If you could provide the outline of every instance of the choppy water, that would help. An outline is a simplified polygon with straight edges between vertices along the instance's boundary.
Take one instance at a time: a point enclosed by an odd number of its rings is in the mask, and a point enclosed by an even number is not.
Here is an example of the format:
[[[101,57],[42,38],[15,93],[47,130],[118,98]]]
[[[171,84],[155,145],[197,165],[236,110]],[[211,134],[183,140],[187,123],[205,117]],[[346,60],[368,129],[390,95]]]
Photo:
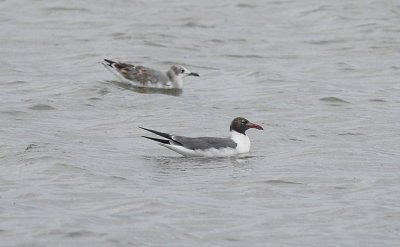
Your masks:
[[[2,0],[0,4],[0,164],[0,240],[4,246],[398,246],[400,242],[400,42],[400,3],[394,0],[380,1],[238,1],[64,1]],[[144,133],[137,126],[144,126],[184,135],[227,136],[229,123],[236,115],[264,125],[264,132],[249,131],[253,150],[246,156],[221,159],[187,159],[139,137]],[[201,78],[187,78],[184,92],[170,95],[123,86],[99,62],[104,58],[135,62],[165,71],[172,63],[179,63],[200,74]]]

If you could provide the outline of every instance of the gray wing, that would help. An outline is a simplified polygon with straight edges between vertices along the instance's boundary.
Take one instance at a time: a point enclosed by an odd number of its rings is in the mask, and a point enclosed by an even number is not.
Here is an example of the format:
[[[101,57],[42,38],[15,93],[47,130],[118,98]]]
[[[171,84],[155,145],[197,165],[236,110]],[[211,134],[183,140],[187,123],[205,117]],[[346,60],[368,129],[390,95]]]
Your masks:
[[[164,74],[158,71],[148,68],[141,66],[135,66],[127,64],[118,64],[121,65],[129,65],[127,66],[118,66],[118,70],[121,74],[123,76],[127,79],[143,84],[150,83],[165,83],[169,81],[167,76]]]
[[[236,148],[237,144],[235,142],[228,138],[206,137],[202,137],[194,138],[179,136],[173,136],[173,140],[177,141],[179,143],[183,146],[189,149],[196,150],[196,149],[203,150],[211,148],[217,148],[215,149],[226,148]]]

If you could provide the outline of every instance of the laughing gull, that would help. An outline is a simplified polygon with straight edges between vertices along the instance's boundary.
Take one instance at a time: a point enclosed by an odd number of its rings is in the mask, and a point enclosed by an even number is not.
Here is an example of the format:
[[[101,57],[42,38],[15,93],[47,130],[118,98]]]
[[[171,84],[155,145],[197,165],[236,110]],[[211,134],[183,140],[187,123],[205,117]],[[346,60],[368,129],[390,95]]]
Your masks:
[[[199,137],[195,138],[173,135],[149,129],[141,127],[138,127],[167,139],[165,139],[143,136],[142,137],[159,142],[159,144],[180,154],[187,157],[199,156],[208,157],[220,157],[249,152],[250,148],[250,142],[249,137],[245,134],[246,130],[253,128],[263,130],[262,126],[249,122],[246,118],[238,117],[233,119],[230,126],[230,138],[208,137]]]
[[[184,67],[180,65],[174,65],[165,73],[149,68],[142,66],[112,61],[113,60],[104,59],[103,65],[112,72],[125,83],[129,83],[135,86],[142,87],[158,88],[167,89],[181,89],[183,86],[183,78],[187,76],[194,76],[198,77],[200,75],[190,71]]]

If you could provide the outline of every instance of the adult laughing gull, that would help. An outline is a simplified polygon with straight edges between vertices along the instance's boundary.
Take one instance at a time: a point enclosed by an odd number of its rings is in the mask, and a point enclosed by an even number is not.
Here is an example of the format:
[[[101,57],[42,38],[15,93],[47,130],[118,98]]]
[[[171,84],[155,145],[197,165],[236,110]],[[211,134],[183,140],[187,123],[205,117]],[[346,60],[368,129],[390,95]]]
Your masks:
[[[198,77],[200,75],[190,71],[184,67],[180,65],[174,65],[165,73],[149,68],[142,66],[112,61],[113,60],[104,59],[103,65],[107,68],[112,72],[124,82],[129,83],[135,86],[142,87],[158,88],[167,89],[181,89],[183,86],[183,78],[187,76],[194,76]]]
[[[215,157],[220,157],[249,152],[250,148],[250,142],[249,137],[245,134],[246,130],[253,128],[263,130],[262,126],[249,122],[246,118],[238,117],[233,119],[230,126],[230,138],[208,137],[199,137],[195,138],[173,135],[149,129],[141,127],[138,127],[167,139],[161,139],[152,137],[142,136],[143,137],[157,142],[161,145],[187,157],[192,156]]]

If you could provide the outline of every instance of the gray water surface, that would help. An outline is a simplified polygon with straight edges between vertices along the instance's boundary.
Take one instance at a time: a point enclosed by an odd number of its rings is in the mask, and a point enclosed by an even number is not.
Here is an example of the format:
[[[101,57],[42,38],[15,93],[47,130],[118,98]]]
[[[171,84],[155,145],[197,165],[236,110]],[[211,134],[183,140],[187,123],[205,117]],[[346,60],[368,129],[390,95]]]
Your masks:
[[[0,240],[3,246],[399,246],[400,238],[400,3],[396,1],[307,0],[295,1],[133,1],[119,0],[83,1],[2,0],[0,5]],[[140,136],[144,134],[138,125],[182,135],[227,136],[231,119],[241,115],[263,126],[265,131],[247,131],[253,145],[250,153],[237,157],[217,159],[196,159],[184,158]],[[135,88],[119,83],[100,63],[103,58],[117,59],[165,70],[177,62],[200,74],[200,78],[187,78],[183,92],[165,92]]]

